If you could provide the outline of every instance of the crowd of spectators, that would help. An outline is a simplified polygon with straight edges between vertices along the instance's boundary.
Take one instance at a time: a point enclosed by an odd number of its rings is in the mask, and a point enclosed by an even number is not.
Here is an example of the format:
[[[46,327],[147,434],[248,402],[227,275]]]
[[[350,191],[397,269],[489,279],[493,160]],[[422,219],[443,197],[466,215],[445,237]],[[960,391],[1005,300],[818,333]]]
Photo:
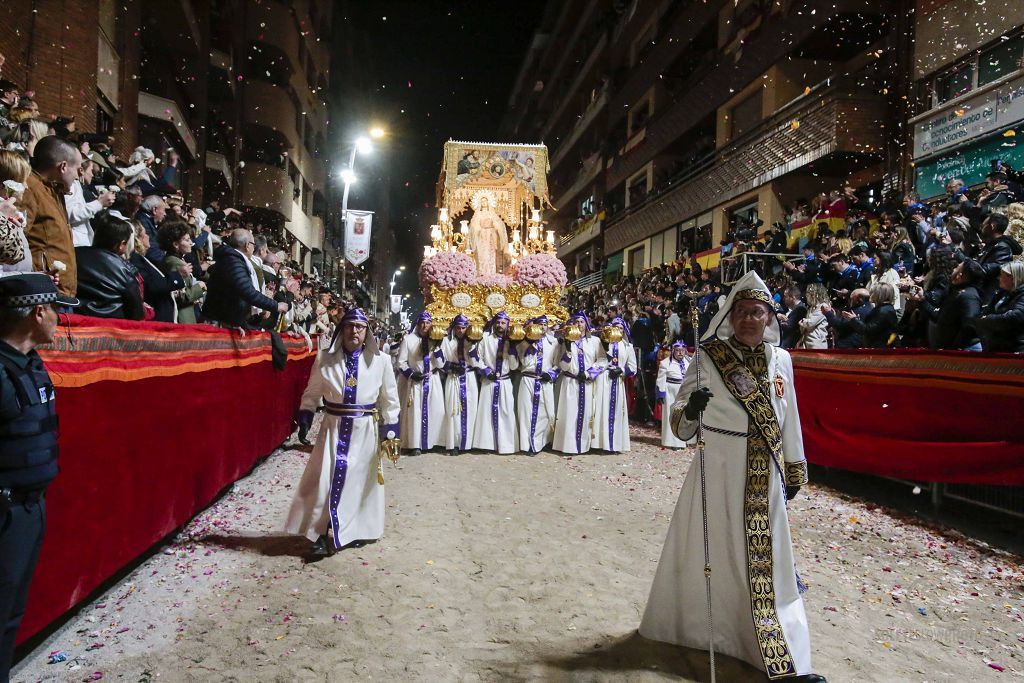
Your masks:
[[[1021,241],[1024,236],[1024,194],[1014,170],[996,160],[984,186],[973,191],[957,179],[949,181],[945,197],[925,204],[912,195],[881,209],[859,199],[852,186],[794,204],[784,221],[759,234],[760,223],[738,225],[721,241],[721,267],[703,269],[693,257],[579,291],[569,291],[567,304],[589,312],[597,324],[620,315],[633,325],[638,344],[649,356],[680,338],[693,343],[688,319],[695,308],[703,331],[743,269],[755,268],[773,291],[785,347],[798,348],[899,347],[1024,353],[1024,264]],[[811,227],[800,237],[791,231],[797,222]],[[732,258],[747,252],[747,259]]]
[[[0,78],[0,276],[33,271],[49,274],[62,294],[80,299],[76,313],[98,317],[185,324],[208,323],[229,327],[285,331],[306,335],[330,334],[344,304],[341,297],[301,270],[282,248],[271,249],[266,236],[275,234],[258,221],[256,215],[222,207],[216,199],[205,208],[189,207],[179,191],[181,158],[170,148],[159,155],[140,145],[125,160],[119,159],[106,136],[77,133],[74,119],[44,116],[31,93],[21,90],[16,83]]]

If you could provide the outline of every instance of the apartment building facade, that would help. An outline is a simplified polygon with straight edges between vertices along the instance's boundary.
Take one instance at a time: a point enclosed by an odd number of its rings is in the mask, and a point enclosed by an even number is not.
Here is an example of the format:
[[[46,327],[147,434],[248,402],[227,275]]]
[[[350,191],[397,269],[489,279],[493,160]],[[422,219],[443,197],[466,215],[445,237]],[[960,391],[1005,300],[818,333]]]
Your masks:
[[[591,271],[602,262],[608,272],[630,274],[685,256],[711,252],[741,222],[760,219],[766,228],[785,218],[787,206],[849,183],[874,200],[898,186],[905,171],[899,159],[904,132],[897,122],[905,115],[911,17],[900,9],[907,3],[852,0],[757,0],[690,2],[635,0],[628,4],[579,0],[549,5],[513,91],[501,132],[510,139],[546,142],[550,149],[553,211],[545,217],[562,238],[558,253],[574,276]]]
[[[913,68],[914,95],[909,128],[910,180],[919,197],[926,199],[942,195],[949,179],[958,178],[974,186],[983,183],[995,160],[1002,160],[1015,169],[1024,169],[1024,141],[1019,140],[1024,123],[1024,2],[1012,0],[996,3],[980,3],[969,0],[918,0],[915,7],[915,40]]]
[[[329,71],[332,3],[327,0],[265,1],[226,0],[165,2],[86,0],[72,3],[42,0],[32,3],[3,3],[0,7],[0,51],[6,59],[2,74],[26,89],[34,90],[42,112],[75,117],[78,131],[111,134],[118,157],[125,160],[136,145],[148,146],[165,164],[172,149],[180,156],[175,183],[190,204],[201,206],[220,198],[222,205],[251,208],[260,222],[277,233],[277,241],[307,268],[321,265],[329,191],[326,169]]]

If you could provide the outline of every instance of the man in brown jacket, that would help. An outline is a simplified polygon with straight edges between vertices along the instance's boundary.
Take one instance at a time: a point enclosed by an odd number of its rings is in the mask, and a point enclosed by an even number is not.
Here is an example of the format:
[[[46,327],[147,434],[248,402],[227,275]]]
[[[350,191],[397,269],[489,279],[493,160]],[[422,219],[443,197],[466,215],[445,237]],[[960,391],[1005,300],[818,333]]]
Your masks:
[[[83,157],[74,145],[56,136],[49,136],[40,140],[35,147],[31,163],[33,171],[28,180],[22,203],[27,215],[25,232],[32,255],[34,269],[49,274],[59,273],[59,291],[66,296],[74,297],[77,289],[77,273],[73,238],[65,206],[64,198],[78,176]],[[59,261],[65,265],[64,271],[54,264]]]

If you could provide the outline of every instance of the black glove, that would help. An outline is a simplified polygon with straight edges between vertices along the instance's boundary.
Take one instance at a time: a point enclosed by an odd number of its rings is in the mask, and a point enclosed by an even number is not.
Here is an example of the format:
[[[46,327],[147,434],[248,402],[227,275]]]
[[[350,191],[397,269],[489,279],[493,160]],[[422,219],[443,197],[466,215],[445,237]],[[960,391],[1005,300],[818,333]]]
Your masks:
[[[307,438],[308,433],[310,429],[310,426],[305,424],[300,424],[298,428],[298,439],[302,444],[307,445],[311,445]]]
[[[564,338],[563,338],[562,342],[564,346],[568,349],[572,347],[573,343],[570,339]]]
[[[422,372],[415,371],[410,374],[411,379],[415,381],[419,381],[423,380],[424,376]]]
[[[799,486],[786,486],[786,499],[791,500],[795,498],[801,487]]]
[[[617,367],[613,367],[608,369],[609,376],[613,378],[617,378],[623,374],[623,370]]]
[[[708,387],[701,387],[690,394],[686,405],[684,409],[684,415],[689,422],[697,419],[698,415],[704,411],[713,395]]]
[[[549,383],[552,381],[552,377],[547,373],[543,373],[539,375],[539,380],[543,383]]]

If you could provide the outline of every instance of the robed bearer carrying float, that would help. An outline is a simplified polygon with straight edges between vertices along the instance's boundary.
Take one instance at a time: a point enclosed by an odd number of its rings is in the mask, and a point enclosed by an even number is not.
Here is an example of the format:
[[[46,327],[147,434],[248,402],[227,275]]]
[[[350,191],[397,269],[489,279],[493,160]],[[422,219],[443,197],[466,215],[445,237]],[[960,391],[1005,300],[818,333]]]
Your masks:
[[[716,650],[752,664],[773,680],[824,681],[811,671],[810,638],[793,553],[786,504],[808,480],[790,354],[777,346],[780,336],[770,293],[756,273],[748,272],[736,285],[707,330],[671,410],[672,430],[682,441],[697,437],[698,457],[686,476],[667,536],[639,633],[646,638],[711,651],[712,672]]]
[[[422,312],[415,322],[414,329],[402,339],[398,357],[398,368],[402,377],[400,389],[401,403],[401,423],[402,445],[412,455],[419,455],[423,451],[428,451],[440,443],[442,423],[444,416],[444,400],[441,373],[443,361],[436,352],[441,338],[433,333],[431,315],[427,312]]]
[[[542,315],[530,321],[525,330],[526,337],[519,345],[521,376],[518,391],[517,411],[521,449],[532,455],[544,449],[550,444],[555,422],[555,407],[554,382],[558,376],[558,359],[561,352],[557,341],[548,332],[548,318]]]
[[[628,324],[620,317],[616,317],[601,330],[599,337],[607,365],[606,371],[599,375],[595,383],[596,400],[598,404],[595,422],[595,446],[607,452],[628,452],[630,448],[628,406],[624,378],[633,377],[637,372],[637,361],[635,349],[631,343]]]

